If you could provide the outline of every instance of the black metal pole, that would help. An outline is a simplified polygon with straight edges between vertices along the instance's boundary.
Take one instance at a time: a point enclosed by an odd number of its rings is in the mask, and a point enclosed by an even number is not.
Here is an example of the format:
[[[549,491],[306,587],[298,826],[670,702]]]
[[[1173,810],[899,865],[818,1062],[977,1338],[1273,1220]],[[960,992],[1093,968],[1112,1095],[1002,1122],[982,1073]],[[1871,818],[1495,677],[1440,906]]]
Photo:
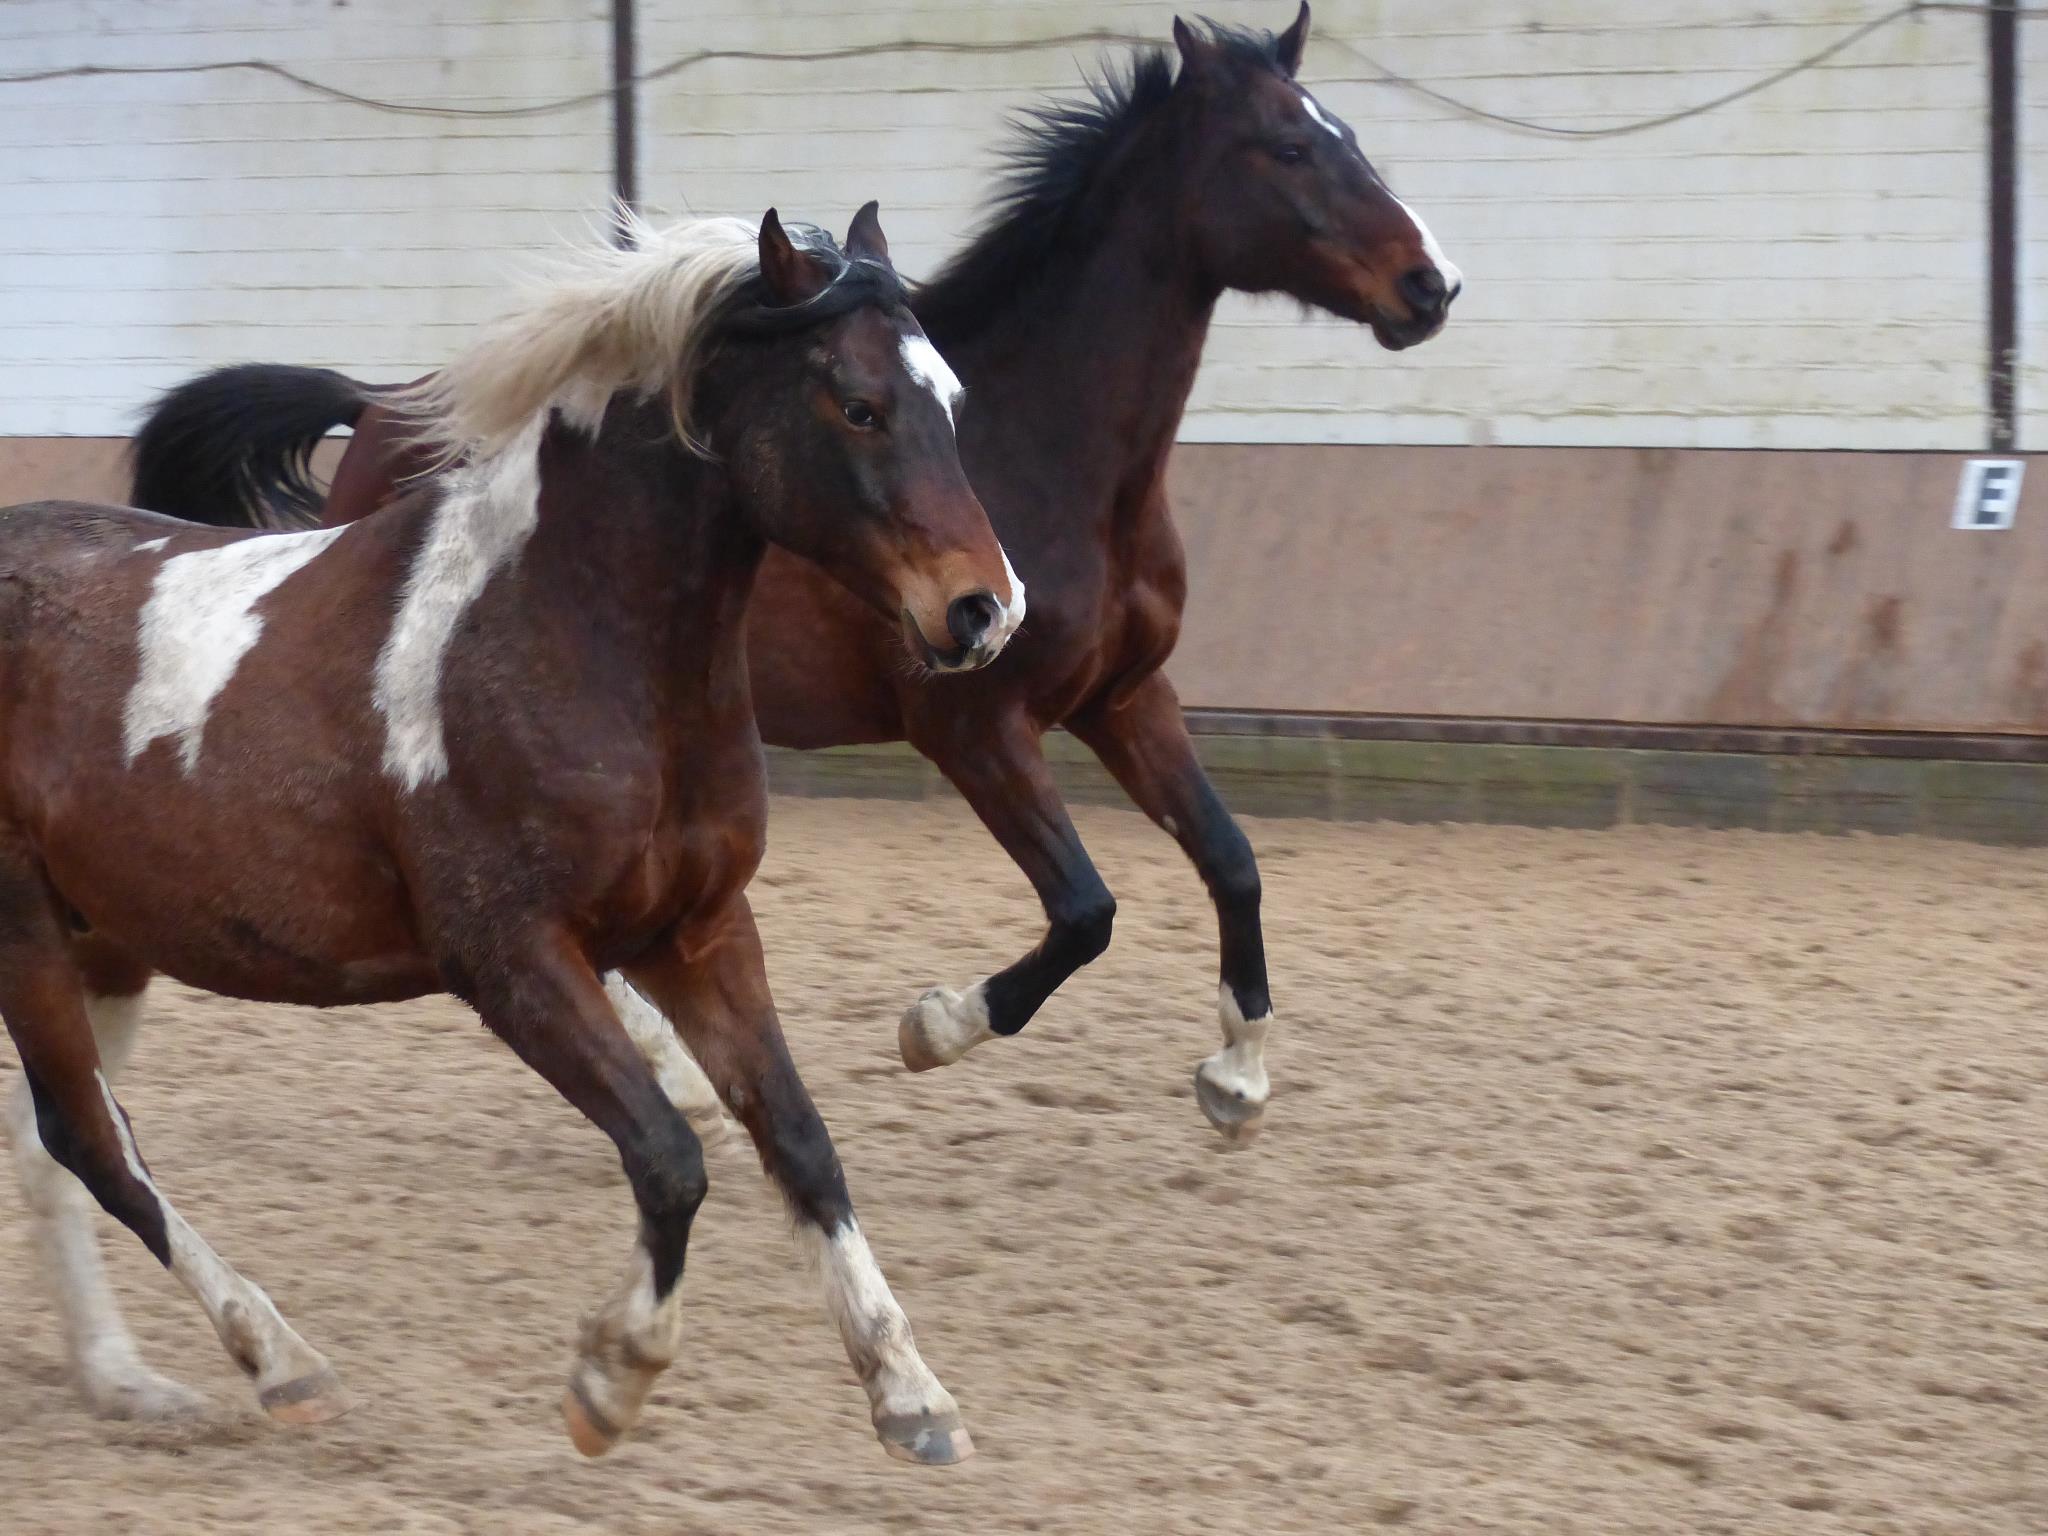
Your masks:
[[[2017,377],[2018,363],[2018,83],[2017,0],[1990,0],[1987,19],[1989,62],[1989,391],[1990,449],[1995,452],[2014,452],[2018,443]]]
[[[636,17],[634,0],[612,0],[612,80],[613,194],[617,203],[628,210],[638,208],[637,151]],[[630,244],[630,229],[621,221],[614,233],[620,244]]]

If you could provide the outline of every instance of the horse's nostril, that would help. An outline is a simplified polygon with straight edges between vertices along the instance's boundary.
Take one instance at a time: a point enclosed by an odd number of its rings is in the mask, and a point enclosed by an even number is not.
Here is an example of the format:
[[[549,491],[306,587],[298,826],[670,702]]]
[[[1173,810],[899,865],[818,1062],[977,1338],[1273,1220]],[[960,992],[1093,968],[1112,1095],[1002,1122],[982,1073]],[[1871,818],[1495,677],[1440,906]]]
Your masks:
[[[1434,264],[1414,269],[1403,275],[1398,284],[1402,296],[1416,311],[1430,313],[1439,310],[1449,302],[1449,296],[1446,281],[1442,272]]]
[[[992,593],[979,591],[955,599],[949,606],[947,617],[948,631],[961,647],[971,647],[979,643],[996,623],[1001,609]]]

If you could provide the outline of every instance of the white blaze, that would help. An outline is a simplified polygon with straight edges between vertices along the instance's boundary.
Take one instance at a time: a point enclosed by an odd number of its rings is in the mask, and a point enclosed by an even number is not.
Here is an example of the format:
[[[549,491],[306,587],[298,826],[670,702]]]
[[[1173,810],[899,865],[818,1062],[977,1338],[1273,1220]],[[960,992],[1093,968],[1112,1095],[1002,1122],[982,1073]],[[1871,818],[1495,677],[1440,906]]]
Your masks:
[[[900,354],[906,369],[917,382],[932,393],[940,402],[946,411],[949,422],[954,421],[956,402],[964,392],[964,387],[950,366],[929,339],[921,334],[905,334],[900,341]]]
[[[1301,94],[1304,107],[1312,119],[1329,134],[1341,142],[1343,137],[1342,130],[1329,118],[1325,116],[1319,105],[1305,89]]]
[[[1396,199],[1417,229],[1426,255],[1442,275],[1447,292],[1456,293],[1463,285],[1462,272],[1444,253],[1426,223],[1411,206]]]

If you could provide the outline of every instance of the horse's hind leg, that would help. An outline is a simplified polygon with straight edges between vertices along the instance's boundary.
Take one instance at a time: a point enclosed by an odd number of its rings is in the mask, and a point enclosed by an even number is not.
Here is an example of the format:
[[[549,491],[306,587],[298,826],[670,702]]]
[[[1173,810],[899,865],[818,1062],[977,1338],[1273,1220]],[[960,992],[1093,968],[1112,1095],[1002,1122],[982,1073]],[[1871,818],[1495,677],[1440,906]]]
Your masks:
[[[671,1021],[617,971],[603,976],[605,992],[629,1037],[642,1053],[671,1103],[682,1112],[705,1149],[717,1147],[726,1140],[728,1123],[713,1086],[681,1042]]]
[[[228,1267],[163,1199],[139,1153],[129,1122],[113,1096],[96,1040],[79,966],[35,869],[0,852],[0,1014],[19,1052],[38,1140],[49,1156],[78,1180],[108,1212],[125,1225],[198,1297],[231,1357],[253,1378],[264,1409],[283,1422],[310,1423],[333,1417],[344,1408],[338,1382],[326,1362],[286,1325],[267,1296]]]
[[[921,1359],[905,1314],[888,1287],[857,1222],[832,1142],[788,1055],[768,989],[757,931],[743,898],[720,936],[685,953],[673,945],[631,967],[631,979],[676,1022],[706,1074],[748,1131],[795,1218],[799,1240],[819,1263],[831,1315],[870,1402],[872,1422],[887,1451],[899,1459],[933,1465],[962,1461],[974,1450],[955,1401]]]
[[[109,1418],[163,1418],[194,1412],[204,1404],[199,1395],[144,1365],[105,1276],[86,1189],[47,1153],[38,1134],[33,1096],[23,1075],[8,1096],[5,1113],[17,1169],[33,1223],[33,1236],[61,1315],[78,1387],[93,1412]],[[146,968],[120,963],[104,951],[86,958],[87,1009],[104,1073],[112,1080],[124,1064],[140,1021],[142,997],[150,976]]]

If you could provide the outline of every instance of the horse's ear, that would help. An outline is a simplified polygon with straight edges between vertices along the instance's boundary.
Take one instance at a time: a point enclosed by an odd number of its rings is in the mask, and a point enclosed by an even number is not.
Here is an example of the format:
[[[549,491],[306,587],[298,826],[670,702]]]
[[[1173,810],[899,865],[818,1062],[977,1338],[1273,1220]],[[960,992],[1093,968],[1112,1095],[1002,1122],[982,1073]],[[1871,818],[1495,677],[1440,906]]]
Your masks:
[[[814,256],[797,248],[786,233],[774,208],[765,214],[759,233],[759,256],[761,273],[770,297],[778,306],[801,303],[815,296],[829,285],[831,274]]]
[[[1183,78],[1193,77],[1205,72],[1215,59],[1216,50],[1213,44],[1203,37],[1181,17],[1176,14],[1172,24],[1172,35],[1181,60]]]
[[[1307,0],[1303,0],[1296,20],[1276,41],[1276,60],[1290,79],[1297,76],[1303,59],[1310,25],[1310,8]]]
[[[889,262],[888,244],[879,220],[878,202],[870,200],[854,216],[845,241],[845,249],[848,255],[885,264]]]

